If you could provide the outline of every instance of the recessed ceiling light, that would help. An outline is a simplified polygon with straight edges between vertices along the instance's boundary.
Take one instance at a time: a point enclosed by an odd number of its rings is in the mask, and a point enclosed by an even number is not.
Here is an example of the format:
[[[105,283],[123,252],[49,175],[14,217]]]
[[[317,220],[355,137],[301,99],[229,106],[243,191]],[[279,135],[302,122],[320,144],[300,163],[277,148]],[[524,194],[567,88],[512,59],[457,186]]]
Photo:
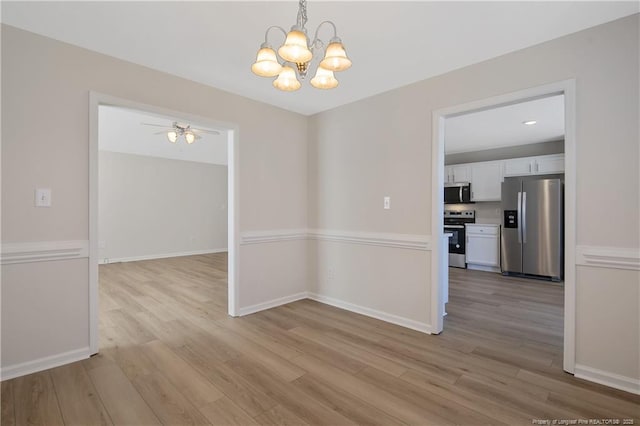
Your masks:
[[[526,125],[534,125],[538,122],[534,120],[530,120],[528,121],[524,121],[523,124]]]

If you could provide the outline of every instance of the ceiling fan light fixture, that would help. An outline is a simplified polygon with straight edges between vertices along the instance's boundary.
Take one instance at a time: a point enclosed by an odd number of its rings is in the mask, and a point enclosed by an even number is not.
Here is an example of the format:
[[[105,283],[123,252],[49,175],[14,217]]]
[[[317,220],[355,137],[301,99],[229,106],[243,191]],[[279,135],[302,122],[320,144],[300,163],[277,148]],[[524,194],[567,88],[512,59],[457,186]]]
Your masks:
[[[326,49],[324,59],[320,62],[320,66],[328,70],[336,72],[345,70],[351,67],[352,63],[351,61],[347,56],[344,46],[339,38],[335,37],[330,42]]]
[[[178,138],[178,134],[177,132],[173,130],[169,130],[167,133],[167,139],[172,143],[176,143],[176,142]]]
[[[319,66],[314,77],[310,82],[313,87],[320,89],[331,89],[337,87],[339,83],[335,77],[333,71],[326,69],[321,66]]]
[[[276,53],[271,46],[264,42],[257,54],[256,62],[251,67],[253,73],[262,77],[276,77],[280,72],[282,68],[277,59]]]
[[[184,132],[185,140],[188,144],[192,144],[195,140],[196,139],[195,135],[192,131],[188,130]]]
[[[284,66],[277,79],[273,83],[274,87],[280,90],[285,91],[296,91],[301,87],[301,83],[297,79],[295,72],[293,68],[289,66]]]

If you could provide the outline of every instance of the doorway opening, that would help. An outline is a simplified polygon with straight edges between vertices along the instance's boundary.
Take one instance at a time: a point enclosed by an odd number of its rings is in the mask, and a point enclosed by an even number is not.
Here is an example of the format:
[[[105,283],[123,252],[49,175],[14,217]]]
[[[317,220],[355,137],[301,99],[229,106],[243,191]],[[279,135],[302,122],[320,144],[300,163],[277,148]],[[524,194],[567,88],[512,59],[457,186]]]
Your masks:
[[[499,293],[504,289],[523,295],[533,304],[543,304],[546,299],[555,304],[554,317],[542,312],[543,321],[556,321],[555,325],[561,335],[555,336],[562,348],[561,361],[565,371],[573,373],[575,361],[575,162],[575,84],[573,80],[562,82],[436,111],[433,115],[433,141],[432,234],[437,242],[432,250],[431,317],[433,333],[441,333],[444,327],[445,304],[449,297],[449,276],[459,292],[475,281],[479,291],[488,295],[497,289],[496,300],[479,298],[477,307],[480,319],[484,309],[493,316],[495,307],[511,309],[498,304],[500,298],[511,299],[514,295]],[[517,222],[522,220],[521,199],[515,196],[513,209],[503,198],[503,181],[508,186],[516,181],[552,181],[561,188],[555,197],[560,206],[544,207],[556,211],[557,227],[545,230],[554,240],[538,252],[546,252],[544,258],[537,261],[546,267],[521,270],[514,263],[517,249],[530,248],[532,244],[517,246],[518,236],[513,247],[509,245],[512,233],[523,229]],[[539,275],[556,282],[564,279],[563,285],[538,281],[528,283],[521,278],[504,277],[501,272],[519,275]],[[511,125],[496,129],[491,120],[503,117],[513,121],[518,117],[526,117]],[[541,294],[538,302],[535,284],[551,290],[548,300]],[[532,284],[532,290],[514,287],[520,283]],[[453,265],[461,269],[449,268],[450,250]],[[560,250],[553,256],[548,246]],[[550,123],[555,115],[559,119],[555,125]],[[527,223],[535,223],[531,216]],[[529,200],[530,207],[535,200]],[[514,193],[522,195],[522,190]]]
[[[237,316],[239,251],[238,216],[238,131],[235,125],[91,92],[90,97],[90,180],[89,330],[91,355],[99,352],[99,287],[98,264],[201,255],[191,265],[215,272],[217,267],[226,278],[226,289],[215,288],[215,292],[226,291],[226,302],[223,307],[228,315]],[[207,269],[210,262],[216,263],[215,269]]]

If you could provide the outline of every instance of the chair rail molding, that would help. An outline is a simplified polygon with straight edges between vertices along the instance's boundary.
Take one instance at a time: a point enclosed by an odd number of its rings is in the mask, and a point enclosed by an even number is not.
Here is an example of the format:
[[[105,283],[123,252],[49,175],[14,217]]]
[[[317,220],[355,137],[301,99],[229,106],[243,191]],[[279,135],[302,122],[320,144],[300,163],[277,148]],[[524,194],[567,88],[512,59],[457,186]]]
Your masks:
[[[254,244],[271,243],[284,241],[303,240],[307,238],[307,229],[276,229],[274,230],[246,231],[241,233],[241,244],[244,245]]]
[[[269,243],[298,240],[309,240],[326,241],[378,246],[396,248],[418,250],[426,251],[431,250],[431,237],[428,235],[351,231],[319,229],[277,229],[275,230],[247,231],[242,233],[242,245]]]
[[[329,241],[368,245],[426,251],[431,250],[431,236],[427,235],[413,234],[380,233],[353,231],[331,230],[319,229],[310,229],[308,232],[309,238],[321,241]]]
[[[576,251],[576,261],[577,265],[586,266],[607,268],[633,270],[640,271],[640,248],[630,248],[610,247],[596,246],[578,245]]]
[[[49,261],[55,261],[85,258],[89,257],[89,240],[70,240],[68,241],[51,241],[31,242],[9,243],[3,243],[1,249],[0,264],[5,265],[23,263],[27,263]]]

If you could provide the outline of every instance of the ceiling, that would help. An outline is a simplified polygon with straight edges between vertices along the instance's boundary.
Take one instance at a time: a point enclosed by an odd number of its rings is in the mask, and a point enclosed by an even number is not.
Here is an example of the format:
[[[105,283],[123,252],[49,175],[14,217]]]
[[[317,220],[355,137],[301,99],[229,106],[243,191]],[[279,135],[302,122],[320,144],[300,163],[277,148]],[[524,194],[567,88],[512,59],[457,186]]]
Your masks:
[[[497,148],[560,140],[564,139],[565,130],[564,111],[564,95],[554,96],[466,114],[445,119],[445,150],[447,154],[478,151]],[[536,120],[536,125],[525,125],[524,121]]]
[[[227,137],[226,132],[220,129],[214,129],[176,118],[142,112],[125,108],[100,105],[99,110],[99,150],[107,151],[203,163],[223,165],[227,165]],[[174,121],[190,125],[194,128],[208,130],[218,130],[221,135],[207,134],[199,134],[203,137],[188,145],[181,136],[175,144],[168,141],[166,134],[166,130],[171,127]],[[167,128],[141,125],[141,123],[163,124]]]
[[[291,93],[280,92],[272,87],[271,80],[252,75],[250,68],[268,26],[278,25],[288,29],[296,21],[297,1],[167,2],[162,1],[122,2],[2,2],[1,18],[4,23],[66,42],[307,115],[322,111],[549,40],[638,12],[640,8],[639,2],[525,2],[513,1],[481,2],[398,2],[336,1],[332,2],[308,0],[308,29],[311,33],[322,20],[333,20],[353,62],[352,68],[336,75],[341,85],[330,91],[318,91],[305,82],[299,91]],[[282,41],[282,36],[273,31],[271,43],[276,46]],[[332,35],[325,28],[319,36],[326,40]]]

